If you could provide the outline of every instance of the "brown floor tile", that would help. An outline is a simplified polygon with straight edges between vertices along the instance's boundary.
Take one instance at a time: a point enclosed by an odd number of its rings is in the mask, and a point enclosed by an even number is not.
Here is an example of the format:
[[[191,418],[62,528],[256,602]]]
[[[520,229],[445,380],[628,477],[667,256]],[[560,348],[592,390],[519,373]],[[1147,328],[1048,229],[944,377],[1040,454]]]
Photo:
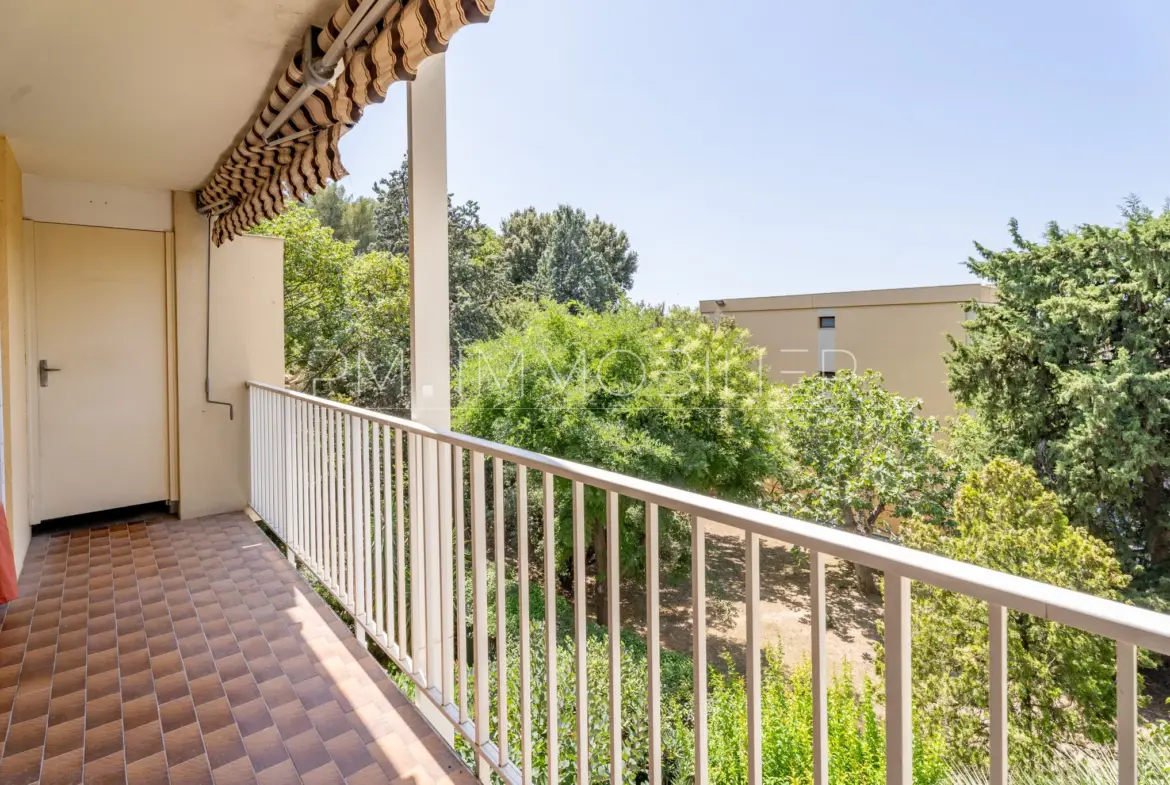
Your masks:
[[[46,760],[82,749],[84,734],[84,719],[79,717],[71,721],[54,725],[48,728],[43,756]]]
[[[271,713],[274,721],[281,735],[286,738],[290,738],[312,728],[312,724],[302,704],[298,701],[293,701],[274,709]]]
[[[238,514],[181,523],[162,518],[34,537],[21,578],[22,596],[0,611],[0,735],[7,747],[0,759],[0,784],[102,782],[148,783],[287,784],[378,783],[409,775],[412,785],[448,781],[447,772],[467,773],[337,618],[250,521]]]
[[[127,764],[131,764],[164,751],[161,727],[156,720],[151,720],[125,732],[125,755]]]
[[[160,704],[159,709],[160,719],[164,734],[172,731],[196,722],[195,707],[189,696],[184,696],[178,699],[165,703]]]
[[[255,777],[258,785],[297,785],[302,782],[291,760],[287,759],[278,764],[263,770],[257,771]]]
[[[351,730],[326,742],[326,746],[343,777],[347,777],[375,763],[375,762],[356,732]]]
[[[201,755],[172,768],[169,773],[171,785],[212,785],[212,779],[210,766],[206,755]]]
[[[4,757],[18,755],[31,749],[41,749],[44,745],[46,737],[46,725],[44,717],[11,725],[8,730],[7,739],[4,745],[3,752]]]
[[[245,737],[273,725],[274,721],[263,699],[259,698],[234,708],[232,712],[241,735]]]
[[[331,755],[318,735],[314,730],[308,730],[298,735],[284,740],[285,746],[303,780],[309,773],[331,762]]]
[[[116,753],[121,753],[123,746],[123,733],[120,721],[114,721],[99,726],[86,728],[84,743],[86,765]]]
[[[127,766],[127,774],[128,782],[138,785],[167,785],[169,781],[167,765],[165,755],[161,752],[138,761]]]
[[[87,785],[126,785],[126,773],[124,757],[119,753],[115,753],[91,762],[87,760],[83,768],[83,782]]]
[[[203,733],[208,734],[234,723],[233,712],[225,697],[197,706],[196,711],[199,724]]]
[[[189,724],[164,735],[164,746],[167,757],[168,765],[172,768],[192,758],[203,754],[204,750],[201,731],[197,724]]]
[[[40,785],[75,785],[82,782],[83,751],[79,748],[72,752],[44,761],[41,771]],[[0,776],[3,776],[3,763],[0,763]],[[5,776],[4,781],[10,782]]]
[[[128,731],[148,722],[157,720],[159,716],[159,711],[155,695],[148,695],[123,704],[123,720],[124,728]]]
[[[341,775],[335,763],[329,761],[328,763],[302,776],[302,782],[306,785],[344,785],[347,781]],[[381,782],[385,783],[386,781],[383,775]],[[372,769],[377,770],[376,765]]]
[[[216,785],[255,785],[256,781],[250,760],[245,756],[233,762],[212,770],[213,779]]]
[[[283,744],[281,735],[274,726],[251,735],[244,740],[245,746],[255,771],[259,773],[284,761],[288,758],[288,754]]]
[[[204,742],[209,762],[213,769],[226,765],[247,755],[238,727],[229,726],[204,737]]]

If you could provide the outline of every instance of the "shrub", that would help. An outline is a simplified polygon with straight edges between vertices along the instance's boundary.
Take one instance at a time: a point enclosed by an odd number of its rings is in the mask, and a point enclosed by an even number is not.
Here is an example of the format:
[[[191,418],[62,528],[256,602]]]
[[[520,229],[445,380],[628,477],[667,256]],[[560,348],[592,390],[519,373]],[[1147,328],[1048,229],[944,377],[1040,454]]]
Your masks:
[[[779,645],[764,652],[762,714],[765,783],[812,784],[812,665],[806,660],[791,672],[786,671]],[[885,776],[884,727],[878,716],[879,688],[867,679],[859,691],[847,662],[830,680],[828,691],[830,782],[845,785],[882,785]],[[743,677],[726,658],[725,672],[712,667],[708,699],[709,773],[713,785],[745,782],[747,747],[746,691]],[[690,782],[694,772],[692,667],[689,657],[663,650],[663,772],[666,782]],[[637,634],[622,632],[622,690],[623,782],[646,782],[649,764],[646,647]],[[609,656],[607,632],[590,623],[586,652],[588,693],[590,782],[609,782]],[[567,603],[561,602],[560,638],[557,651],[560,777],[552,782],[576,783],[576,662]],[[543,621],[534,620],[531,627],[533,782],[548,784],[546,667]],[[519,640],[514,585],[509,584],[508,697],[509,744],[512,760],[520,760]],[[915,785],[933,785],[946,779],[940,737],[921,728],[916,730]],[[498,705],[496,660],[489,666],[492,738],[498,733],[495,710]],[[533,588],[533,608],[544,608],[537,587]],[[469,763],[473,758],[465,744],[463,750]]]
[[[1110,546],[1069,523],[1054,493],[1044,490],[1031,469],[1008,459],[995,459],[981,472],[968,477],[955,498],[953,530],[912,520],[904,527],[905,544],[965,562],[1115,600],[1128,582]],[[1110,640],[1026,614],[1013,612],[1008,615],[1009,745],[1014,764],[1033,765],[1052,757],[1060,745],[1111,742],[1115,711],[1115,650]],[[929,728],[944,735],[954,763],[984,764],[988,754],[988,610],[985,602],[916,582],[913,587],[913,666],[915,708]]]

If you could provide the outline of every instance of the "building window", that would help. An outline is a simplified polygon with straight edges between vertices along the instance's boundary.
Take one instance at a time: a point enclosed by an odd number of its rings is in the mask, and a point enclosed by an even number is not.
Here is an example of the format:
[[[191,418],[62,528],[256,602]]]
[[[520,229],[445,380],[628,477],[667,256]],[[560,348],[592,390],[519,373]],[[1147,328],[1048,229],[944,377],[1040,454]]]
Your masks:
[[[819,327],[822,329],[835,329],[835,316],[819,316]]]

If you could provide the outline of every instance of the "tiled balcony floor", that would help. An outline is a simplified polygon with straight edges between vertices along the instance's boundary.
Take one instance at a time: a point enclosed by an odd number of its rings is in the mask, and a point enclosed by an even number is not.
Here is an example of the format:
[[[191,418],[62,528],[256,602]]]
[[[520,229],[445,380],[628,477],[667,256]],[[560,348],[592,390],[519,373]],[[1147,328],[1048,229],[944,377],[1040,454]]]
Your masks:
[[[235,514],[182,522],[163,518],[35,536],[22,572],[21,597],[6,608],[0,628],[0,784],[103,782],[156,783],[414,783],[475,782],[472,777],[334,614],[247,516]]]

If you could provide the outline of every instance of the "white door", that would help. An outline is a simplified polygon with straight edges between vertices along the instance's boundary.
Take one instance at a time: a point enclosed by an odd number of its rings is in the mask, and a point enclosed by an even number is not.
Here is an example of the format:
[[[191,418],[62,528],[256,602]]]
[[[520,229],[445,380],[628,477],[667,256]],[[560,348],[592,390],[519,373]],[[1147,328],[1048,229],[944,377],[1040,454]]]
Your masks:
[[[166,303],[165,237],[163,233],[36,223],[34,245],[37,336],[37,356],[31,359],[46,370],[36,369],[39,395],[39,516],[42,520],[163,500],[168,498]]]

